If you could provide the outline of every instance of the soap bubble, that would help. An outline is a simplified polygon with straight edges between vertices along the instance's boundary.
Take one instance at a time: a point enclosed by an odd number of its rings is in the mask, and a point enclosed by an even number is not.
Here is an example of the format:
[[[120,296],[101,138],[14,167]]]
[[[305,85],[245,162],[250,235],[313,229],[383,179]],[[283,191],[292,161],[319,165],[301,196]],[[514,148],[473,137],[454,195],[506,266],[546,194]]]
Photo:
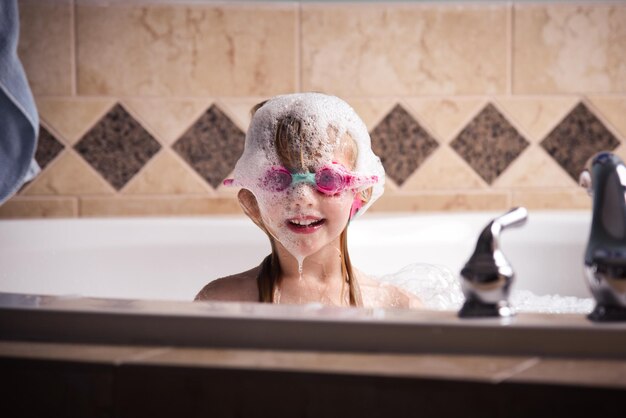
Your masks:
[[[417,296],[427,309],[459,311],[465,300],[460,284],[460,278],[445,266],[422,263],[416,263],[407,266],[395,273],[382,276],[376,279],[382,282],[392,284],[408,291]],[[551,295],[537,295],[530,291],[513,289],[509,299],[510,304],[516,312],[555,313],[574,313],[587,314],[592,311],[595,303],[592,298],[580,298],[571,296]]]

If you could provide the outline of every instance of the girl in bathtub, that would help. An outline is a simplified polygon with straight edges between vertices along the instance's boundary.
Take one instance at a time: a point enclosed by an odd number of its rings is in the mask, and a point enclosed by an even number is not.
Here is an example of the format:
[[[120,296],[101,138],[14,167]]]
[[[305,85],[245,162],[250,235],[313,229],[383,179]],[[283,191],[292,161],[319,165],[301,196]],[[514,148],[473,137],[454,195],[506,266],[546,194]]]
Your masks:
[[[225,180],[224,184],[239,187],[238,200],[246,215],[268,235],[272,252],[256,267],[248,271],[212,281],[198,293],[195,300],[244,301],[289,304],[321,303],[326,305],[395,308],[417,308],[422,306],[418,298],[394,286],[371,279],[351,265],[348,252],[347,237],[349,222],[364,212],[383,192],[385,173],[379,158],[373,153],[367,128],[350,106],[339,98],[317,93],[278,96],[255,106],[245,141],[245,149],[234,170],[234,178]]]

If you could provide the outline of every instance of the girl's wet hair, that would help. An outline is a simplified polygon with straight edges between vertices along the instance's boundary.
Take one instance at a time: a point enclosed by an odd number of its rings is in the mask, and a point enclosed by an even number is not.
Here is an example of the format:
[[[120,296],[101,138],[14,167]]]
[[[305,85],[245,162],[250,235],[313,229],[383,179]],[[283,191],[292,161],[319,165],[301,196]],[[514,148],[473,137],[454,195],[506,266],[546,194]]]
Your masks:
[[[286,116],[277,121],[277,126],[274,138],[274,144],[279,159],[285,168],[293,172],[304,171],[314,171],[315,167],[307,167],[305,161],[305,155],[309,161],[318,154],[316,145],[320,139],[313,136],[302,121],[292,116]],[[274,294],[281,275],[281,269],[273,237],[260,221],[254,222],[267,234],[270,240],[272,251],[262,262],[257,281],[260,302],[275,303]],[[342,300],[344,292],[344,286],[348,284],[349,294],[349,302],[351,306],[363,306],[360,288],[355,277],[348,252],[347,241],[347,224],[340,236],[341,273],[344,280],[342,287]],[[345,135],[340,141],[342,151],[351,165],[350,169],[353,169],[357,158],[357,150],[356,143],[349,135]],[[264,101],[253,107],[251,111],[251,116],[268,101]],[[361,194],[363,198],[369,198],[372,189]],[[244,211],[253,219],[254,219],[246,208],[243,204]],[[333,128],[329,126],[329,134],[333,133]]]

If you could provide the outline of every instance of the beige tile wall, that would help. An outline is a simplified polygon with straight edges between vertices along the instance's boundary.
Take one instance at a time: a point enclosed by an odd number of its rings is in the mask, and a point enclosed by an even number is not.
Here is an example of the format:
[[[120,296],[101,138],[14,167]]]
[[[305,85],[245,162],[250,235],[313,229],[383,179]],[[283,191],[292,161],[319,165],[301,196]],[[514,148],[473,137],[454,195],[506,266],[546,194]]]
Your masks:
[[[21,36],[19,51],[38,104],[42,125],[66,146],[63,152],[48,165],[42,174],[0,209],[0,217],[30,217],[180,215],[240,213],[233,190],[211,187],[169,147],[211,104],[217,104],[243,131],[247,127],[250,106],[275,94],[314,90],[339,95],[351,103],[372,130],[395,104],[400,103],[441,145],[401,187],[390,181],[385,194],[371,211],[505,210],[514,204],[543,209],[589,209],[590,199],[538,143],[581,101],[585,104],[623,144],[626,139],[626,4],[618,2],[535,3],[495,2],[353,4],[180,2],[121,2],[20,0]],[[160,142],[162,149],[118,192],[71,148],[115,103],[120,103]],[[531,144],[492,184],[487,184],[448,144],[488,102],[493,104]],[[626,158],[626,146],[622,145],[615,152]]]

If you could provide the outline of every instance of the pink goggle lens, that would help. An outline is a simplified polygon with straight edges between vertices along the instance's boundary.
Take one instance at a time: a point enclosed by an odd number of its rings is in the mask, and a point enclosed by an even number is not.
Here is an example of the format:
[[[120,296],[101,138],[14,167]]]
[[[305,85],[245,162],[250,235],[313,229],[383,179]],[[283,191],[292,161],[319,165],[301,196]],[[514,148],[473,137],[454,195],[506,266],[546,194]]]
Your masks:
[[[315,178],[316,188],[320,191],[326,194],[336,194],[345,189],[348,184],[347,178],[339,171],[330,167],[325,167],[316,172]]]
[[[291,184],[292,182],[292,177],[291,173],[287,170],[281,167],[272,167],[266,174],[261,181],[261,184],[264,189],[277,192],[286,190]]]

